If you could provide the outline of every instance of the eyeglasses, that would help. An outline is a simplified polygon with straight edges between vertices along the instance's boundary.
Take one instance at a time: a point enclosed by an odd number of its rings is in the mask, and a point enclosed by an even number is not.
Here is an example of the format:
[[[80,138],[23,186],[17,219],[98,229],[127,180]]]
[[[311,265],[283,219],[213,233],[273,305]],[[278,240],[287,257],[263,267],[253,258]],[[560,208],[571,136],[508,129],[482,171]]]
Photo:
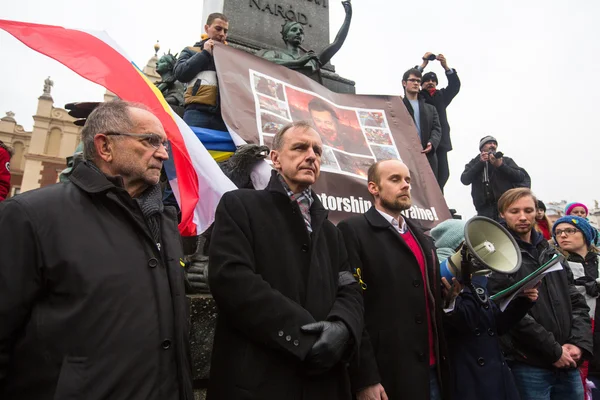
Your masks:
[[[162,138],[158,135],[153,133],[143,134],[130,133],[118,132],[108,132],[104,134],[107,136],[123,136],[136,138],[140,141],[146,142],[152,147],[157,150],[160,149],[161,144],[167,152],[169,149],[169,141],[162,141]]]
[[[413,78],[409,78],[411,79],[407,79],[408,82],[419,83],[421,83],[421,79]]]
[[[558,229],[555,231],[555,235],[557,236],[561,236],[564,232],[567,236],[571,236],[578,232],[578,230],[574,228],[568,228],[564,229]]]

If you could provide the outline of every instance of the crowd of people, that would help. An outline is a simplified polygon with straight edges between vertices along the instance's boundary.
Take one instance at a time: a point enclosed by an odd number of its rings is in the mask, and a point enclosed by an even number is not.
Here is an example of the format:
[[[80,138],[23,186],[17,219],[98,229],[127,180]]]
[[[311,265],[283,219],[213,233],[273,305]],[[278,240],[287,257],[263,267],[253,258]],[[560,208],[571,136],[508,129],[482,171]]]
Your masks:
[[[534,196],[527,172],[497,150],[499,141],[489,135],[479,140],[479,154],[467,164],[460,180],[471,187],[477,214],[498,221],[514,239],[523,260],[517,273],[440,278],[440,265],[463,244],[466,221],[450,219],[428,232],[401,213],[411,207],[411,170],[400,160],[379,161],[369,167],[366,185],[374,206],[335,225],[311,187],[319,180],[324,141],[312,122],[299,121],[283,126],[274,136],[270,157],[274,169],[265,190],[234,190],[223,195],[217,207],[209,248],[209,285],[218,309],[207,395],[209,399],[424,399],[551,400],[600,398],[594,385],[600,385],[600,329],[594,324],[599,293],[598,232],[587,219],[588,208],[580,203],[568,204],[564,216],[552,224],[544,214],[545,205]],[[82,132],[83,159],[75,164],[67,182],[24,193],[0,204],[0,399],[127,399],[190,400],[194,399],[183,255],[174,208],[163,203],[160,181],[162,163],[169,158],[167,137],[160,121],[142,104],[115,101],[100,104],[88,117]],[[452,149],[446,109],[461,87],[455,70],[448,68],[444,55],[424,54],[422,65],[403,74],[404,102],[415,122],[423,148],[442,189],[448,179],[447,152]],[[221,128],[212,46],[227,37],[228,21],[222,14],[211,15],[205,28],[208,38],[181,53],[174,72],[187,82],[185,121]],[[537,286],[526,289],[503,310],[489,297],[520,281],[557,256],[561,269],[547,274]],[[421,72],[433,58],[440,61],[450,82],[448,88],[438,90],[436,74]],[[313,106],[313,120],[329,111]]]

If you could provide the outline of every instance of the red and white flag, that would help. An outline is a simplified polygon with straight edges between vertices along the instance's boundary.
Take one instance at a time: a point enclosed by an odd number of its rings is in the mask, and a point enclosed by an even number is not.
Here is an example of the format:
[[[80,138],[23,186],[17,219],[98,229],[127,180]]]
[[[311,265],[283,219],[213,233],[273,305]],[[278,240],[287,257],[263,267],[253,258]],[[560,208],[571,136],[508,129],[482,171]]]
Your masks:
[[[171,145],[177,177],[170,182],[181,209],[180,233],[184,236],[193,236],[201,233],[213,222],[215,210],[222,194],[237,187],[224,175],[210,154],[183,120],[171,110],[158,88],[150,82],[136,65],[106,32],[68,29],[63,27],[4,20],[0,20],[0,28],[6,31],[32,49],[59,62],[83,77],[106,88],[123,100],[142,103],[149,107],[162,123]]]

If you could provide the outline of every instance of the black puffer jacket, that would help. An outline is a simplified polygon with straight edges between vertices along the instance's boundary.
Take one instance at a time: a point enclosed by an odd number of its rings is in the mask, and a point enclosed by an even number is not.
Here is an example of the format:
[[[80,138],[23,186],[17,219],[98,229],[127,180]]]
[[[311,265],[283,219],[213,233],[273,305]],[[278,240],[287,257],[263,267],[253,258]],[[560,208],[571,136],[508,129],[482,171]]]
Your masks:
[[[503,157],[503,164],[497,168],[488,163],[488,170],[490,186],[493,194],[493,203],[496,203],[502,194],[508,190],[517,187],[531,187],[531,181],[527,172],[516,164],[510,157]],[[486,163],[480,161],[480,155],[478,155],[465,166],[465,169],[461,176],[461,182],[465,185],[472,185],[471,193],[474,205],[479,213],[480,208],[490,203],[488,198],[486,199],[483,181],[484,168]]]
[[[593,353],[592,333],[588,307],[584,298],[576,289],[571,271],[567,263],[562,261],[563,270],[549,273],[544,278],[540,287],[538,300],[525,317],[502,338],[503,351],[508,359],[547,369],[553,369],[553,364],[561,357],[563,344],[569,343],[577,346],[582,350],[584,359],[590,359]],[[488,282],[488,288],[491,294],[497,293],[524,278],[552,258],[558,252],[543,237],[539,232],[532,230],[531,245],[514,236],[521,250],[523,264],[517,273],[510,275],[493,273]]]

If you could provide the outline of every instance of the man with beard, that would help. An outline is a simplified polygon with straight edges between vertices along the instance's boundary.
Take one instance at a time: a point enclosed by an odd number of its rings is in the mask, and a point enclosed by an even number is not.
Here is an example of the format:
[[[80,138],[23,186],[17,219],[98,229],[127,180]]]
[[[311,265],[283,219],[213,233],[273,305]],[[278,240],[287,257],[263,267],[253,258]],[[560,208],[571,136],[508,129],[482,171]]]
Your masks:
[[[209,252],[209,285],[219,310],[214,340],[208,399],[245,399],[328,400],[351,398],[346,362],[359,347],[363,324],[363,304],[359,286],[352,275],[342,235],[327,218],[327,212],[311,188],[319,176],[323,149],[321,138],[307,122],[295,122],[282,128],[273,139],[271,158],[274,168],[269,185],[263,190],[237,190],[224,194],[217,208]]]
[[[537,302],[528,312],[526,316],[502,338],[502,347],[511,368],[522,399],[558,400],[567,399],[578,400],[584,398],[584,390],[577,366],[592,356],[593,349],[591,321],[588,313],[589,309],[584,298],[574,286],[572,273],[567,263],[562,261],[563,270],[548,273],[542,281]],[[516,188],[507,191],[500,198],[498,204],[500,215],[505,221],[506,227],[516,240],[522,255],[522,265],[517,273],[510,275],[492,273],[488,283],[488,289],[491,294],[498,292],[514,284],[533,272],[557,254],[557,250],[548,243],[541,234],[534,229],[537,200],[529,188]]]
[[[446,59],[443,54],[434,55],[428,51],[423,57],[423,62],[417,69],[422,72],[428,64],[431,58],[437,59],[445,71],[448,82],[448,87],[437,89],[438,81],[437,75],[433,72],[428,72],[424,74],[422,78],[420,96],[424,99],[426,103],[433,105],[437,110],[441,126],[442,135],[436,153],[438,164],[438,182],[442,191],[449,177],[449,169],[447,153],[452,150],[452,146],[450,136],[450,127],[448,121],[446,109],[450,104],[453,99],[459,92],[461,85],[458,75],[455,69],[449,68]]]
[[[367,150],[365,141],[363,137],[352,138],[340,132],[339,118],[332,106],[320,99],[315,98],[308,103],[309,112],[314,126],[316,130],[321,136],[323,144],[331,147],[351,153],[365,154],[366,149]]]
[[[405,91],[405,96],[403,101],[416,126],[418,136],[422,145],[423,150],[420,152],[426,155],[432,170],[437,180],[438,174],[438,165],[436,151],[441,139],[441,129],[440,122],[436,108],[429,104],[419,97],[419,89],[421,81],[421,72],[416,69],[412,69],[405,72],[402,79],[402,83]]]
[[[517,187],[531,187],[531,180],[526,170],[518,166],[512,158],[505,157],[502,152],[497,151],[498,143],[495,137],[489,135],[480,139],[479,146],[480,153],[467,164],[461,176],[461,182],[465,185],[472,185],[471,192],[473,203],[479,216],[484,216],[498,221],[498,199],[508,190]]]
[[[337,225],[344,237],[349,254],[349,260],[364,287],[365,328],[359,354],[351,364],[351,381],[358,400],[387,399],[448,399],[450,392],[445,341],[441,322],[442,314],[440,284],[437,278],[439,266],[432,239],[424,234],[423,229],[400,213],[411,207],[410,183],[411,179],[408,167],[397,159],[374,163],[368,170],[368,189],[374,200],[374,205],[365,214],[351,217]]]
[[[187,85],[184,97],[185,110],[183,119],[188,125],[223,131],[227,131],[221,115],[219,100],[217,77],[213,55],[213,49],[216,42],[224,43],[227,37],[229,25],[227,17],[220,13],[213,13],[208,16],[205,28],[206,38],[190,47],[183,49],[179,56],[173,72],[177,80]]]

